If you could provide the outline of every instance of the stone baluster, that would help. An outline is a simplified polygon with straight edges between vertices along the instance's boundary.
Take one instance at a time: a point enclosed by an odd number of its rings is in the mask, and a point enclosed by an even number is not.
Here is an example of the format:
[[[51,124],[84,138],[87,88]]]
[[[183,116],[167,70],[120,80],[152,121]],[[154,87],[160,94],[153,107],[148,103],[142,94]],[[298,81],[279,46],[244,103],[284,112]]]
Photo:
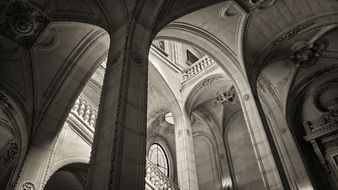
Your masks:
[[[147,185],[153,189],[160,190],[179,190],[178,186],[172,181],[164,174],[148,159],[147,158],[146,165],[146,176],[145,178]]]
[[[182,83],[183,83],[194,76],[198,74],[208,67],[214,63],[214,62],[210,57],[206,56],[204,56],[199,60],[183,71],[182,78]]]

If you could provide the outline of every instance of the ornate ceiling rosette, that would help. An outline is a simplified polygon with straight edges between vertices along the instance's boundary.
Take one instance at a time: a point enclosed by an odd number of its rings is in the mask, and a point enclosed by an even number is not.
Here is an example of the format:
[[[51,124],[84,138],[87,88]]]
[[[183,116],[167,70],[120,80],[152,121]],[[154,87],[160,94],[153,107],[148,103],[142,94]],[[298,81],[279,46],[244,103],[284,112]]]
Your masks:
[[[304,68],[309,67],[315,64],[318,60],[320,56],[322,56],[323,51],[325,51],[328,46],[328,41],[324,39],[322,39],[310,46],[306,46],[301,48],[295,52],[293,56],[291,58],[297,66],[304,67]]]
[[[23,47],[27,49],[31,48],[34,44],[37,39],[48,25],[51,20],[43,13],[25,0],[14,0],[7,8],[4,12],[0,21],[0,34],[17,43]]]

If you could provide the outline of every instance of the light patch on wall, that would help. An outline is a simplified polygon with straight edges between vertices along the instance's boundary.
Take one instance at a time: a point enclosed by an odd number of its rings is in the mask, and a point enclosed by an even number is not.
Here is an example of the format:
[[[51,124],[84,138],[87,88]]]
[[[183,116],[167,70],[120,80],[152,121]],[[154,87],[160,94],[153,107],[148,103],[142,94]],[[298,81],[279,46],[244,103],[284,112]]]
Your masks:
[[[174,125],[174,120],[171,112],[170,112],[166,114],[165,117],[165,121],[169,123]]]

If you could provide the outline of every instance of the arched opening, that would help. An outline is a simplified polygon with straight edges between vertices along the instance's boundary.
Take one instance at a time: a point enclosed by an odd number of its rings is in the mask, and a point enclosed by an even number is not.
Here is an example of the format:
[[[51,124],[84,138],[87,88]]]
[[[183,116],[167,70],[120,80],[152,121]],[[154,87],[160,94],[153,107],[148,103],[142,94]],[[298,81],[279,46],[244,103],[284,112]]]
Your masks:
[[[244,103],[249,95],[250,91],[248,83],[244,82],[243,68],[240,62],[240,58],[237,54],[240,50],[241,45],[237,43],[241,36],[240,28],[246,15],[240,7],[232,3],[222,2],[201,9],[183,16],[173,21],[166,26],[156,35],[149,55],[150,59],[155,59],[154,53],[159,57],[153,64],[167,83],[178,101],[184,117],[175,119],[176,144],[176,153],[178,176],[178,185],[182,188],[214,189],[225,188],[249,187],[251,183],[255,183],[255,188],[265,188],[265,186],[280,186],[278,179],[273,180],[265,175],[278,176],[276,168],[269,170],[270,174],[264,174],[263,165],[271,163],[271,158],[265,157],[265,162],[260,158],[259,148],[261,152],[268,151],[263,144],[267,144],[266,140],[262,144],[258,145],[253,131],[259,131],[250,125],[248,110],[249,106]],[[250,143],[253,153],[249,157],[254,159],[252,163],[257,170],[253,170],[257,178],[241,177],[241,184],[237,186],[236,181],[232,181],[236,176],[231,168],[233,163],[228,160],[227,155],[229,148],[225,146],[225,139],[223,135],[225,118],[233,114],[238,110],[242,110],[245,118],[248,135],[245,143]],[[194,116],[197,112],[208,121],[201,126],[212,129],[207,132],[211,141],[201,140],[195,121]],[[188,180],[180,175],[187,173]],[[181,171],[181,167],[189,168],[186,171]],[[245,168],[250,169],[250,164],[238,170]],[[221,158],[220,161],[213,161],[217,158]],[[190,160],[184,163],[183,159]],[[229,9],[230,16],[226,14]],[[197,17],[203,19],[196,21]],[[243,176],[247,174],[242,171]],[[229,33],[224,33],[225,29]],[[210,152],[211,148],[215,150]]]
[[[4,188],[9,188],[13,186],[16,179],[19,173],[17,169],[21,167],[26,152],[28,139],[26,122],[20,109],[16,102],[10,97],[2,91],[0,91],[0,172],[0,186]]]
[[[74,163],[75,164],[70,164],[61,168],[54,173],[50,178],[45,186],[44,190],[58,190],[62,189],[75,190],[85,190],[85,186],[88,170],[88,165],[86,164]]]
[[[149,149],[148,156],[149,160],[165,175],[169,177],[169,172],[170,170],[168,161],[168,157],[165,151],[160,144],[154,143],[156,144],[151,145]]]
[[[301,188],[330,189],[335,189],[337,185],[336,179],[334,158],[336,145],[335,130],[331,131],[325,134],[318,132],[333,124],[326,124],[320,123],[321,117],[326,117],[330,112],[334,112],[335,101],[333,97],[336,97],[333,86],[336,81],[337,68],[335,58],[331,58],[335,56],[337,47],[335,47],[336,42],[337,30],[331,25],[324,25],[313,28],[309,27],[293,38],[293,41],[286,41],[284,44],[270,52],[266,57],[265,64],[261,70],[257,82],[257,92],[265,114],[268,126],[272,132],[275,141],[278,147],[279,155],[284,157],[284,168],[289,174],[289,181],[291,181],[293,186]],[[305,60],[301,58],[302,53],[307,56]]]

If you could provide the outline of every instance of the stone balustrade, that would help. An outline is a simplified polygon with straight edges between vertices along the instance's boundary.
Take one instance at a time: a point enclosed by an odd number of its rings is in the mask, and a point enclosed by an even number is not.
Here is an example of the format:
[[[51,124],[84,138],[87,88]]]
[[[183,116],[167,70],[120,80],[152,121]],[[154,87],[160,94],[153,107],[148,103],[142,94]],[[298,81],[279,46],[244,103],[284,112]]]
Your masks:
[[[206,55],[197,61],[187,68],[183,70],[182,79],[181,83],[183,83],[187,81],[191,78],[195,76],[207,68],[215,63],[210,57]]]
[[[96,121],[97,113],[97,108],[93,105],[81,94],[77,99],[74,104],[73,108],[71,110],[71,114],[72,114],[78,118],[81,122],[90,127],[94,127]]]
[[[146,163],[146,175],[145,182],[146,180],[146,185],[145,189],[148,190],[179,190],[179,189],[176,184],[172,181],[164,174],[147,158]],[[77,99],[75,102],[70,114],[74,115],[78,120],[89,127],[94,129],[97,115],[97,108],[92,104],[81,94]],[[94,131],[93,129],[92,132]]]
[[[178,186],[164,174],[147,158],[146,163],[146,178],[145,176],[146,184],[146,189],[153,190],[179,190]]]

